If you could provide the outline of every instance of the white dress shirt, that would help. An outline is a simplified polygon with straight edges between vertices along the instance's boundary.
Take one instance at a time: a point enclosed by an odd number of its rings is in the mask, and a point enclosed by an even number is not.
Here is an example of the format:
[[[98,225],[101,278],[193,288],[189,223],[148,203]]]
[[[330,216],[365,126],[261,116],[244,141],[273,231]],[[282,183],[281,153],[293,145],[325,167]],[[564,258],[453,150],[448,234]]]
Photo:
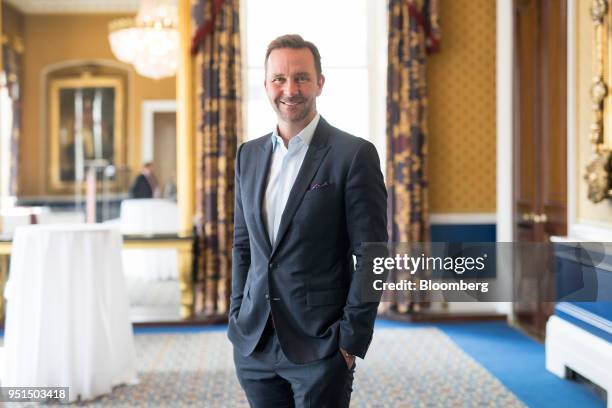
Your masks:
[[[318,112],[310,123],[299,133],[289,140],[288,147],[285,147],[283,140],[278,134],[277,128],[271,135],[273,149],[264,201],[264,221],[266,225],[271,245],[274,246],[282,216],[285,207],[290,193],[298,174],[320,118]]]

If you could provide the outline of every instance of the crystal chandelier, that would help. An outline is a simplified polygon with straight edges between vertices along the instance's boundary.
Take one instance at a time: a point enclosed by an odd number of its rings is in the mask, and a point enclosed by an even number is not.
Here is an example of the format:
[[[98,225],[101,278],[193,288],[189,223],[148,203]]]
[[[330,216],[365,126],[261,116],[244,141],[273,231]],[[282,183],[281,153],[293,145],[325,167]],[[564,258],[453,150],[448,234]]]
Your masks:
[[[142,76],[157,79],[174,76],[177,68],[179,37],[177,26],[178,21],[176,0],[141,0],[139,10],[136,18],[124,18],[112,21],[109,25],[109,40],[112,51],[119,60],[126,63],[133,64],[137,72]]]

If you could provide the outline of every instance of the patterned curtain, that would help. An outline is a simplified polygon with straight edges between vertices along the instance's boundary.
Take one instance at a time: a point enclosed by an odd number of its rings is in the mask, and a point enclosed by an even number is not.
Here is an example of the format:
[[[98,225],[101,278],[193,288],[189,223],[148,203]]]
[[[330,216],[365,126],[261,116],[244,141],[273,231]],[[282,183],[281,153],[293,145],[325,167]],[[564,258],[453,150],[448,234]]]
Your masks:
[[[18,183],[18,152],[21,123],[21,91],[22,57],[23,49],[19,42],[15,45],[8,43],[2,45],[3,61],[3,71],[0,75],[0,86],[7,88],[9,97],[12,101],[11,108],[12,124],[11,128],[10,155],[10,170],[9,187],[8,192],[10,196],[16,196]]]
[[[426,67],[427,53],[435,51],[439,48],[439,34],[437,0],[389,0],[389,15],[387,93],[387,174],[389,235],[392,242],[427,242],[429,238],[426,161],[427,155],[427,94]],[[417,302],[427,302],[427,299],[411,299],[399,293],[391,304],[391,310],[406,312],[413,310]]]
[[[200,256],[195,278],[195,314],[212,316],[227,314],[231,287],[231,259],[233,228],[234,183],[234,161],[239,137],[242,133],[241,90],[241,64],[239,0],[198,0],[193,6],[193,14],[199,27],[194,38],[192,51],[196,56],[195,70],[198,87],[197,116],[199,120],[196,142],[197,164],[196,187],[197,236]]]

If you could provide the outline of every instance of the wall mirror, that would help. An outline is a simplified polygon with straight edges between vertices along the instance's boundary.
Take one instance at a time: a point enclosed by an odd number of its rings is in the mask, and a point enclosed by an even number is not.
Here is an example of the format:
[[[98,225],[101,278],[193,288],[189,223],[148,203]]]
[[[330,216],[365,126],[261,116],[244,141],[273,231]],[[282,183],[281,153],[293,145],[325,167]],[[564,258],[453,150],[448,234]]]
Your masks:
[[[12,230],[21,223],[68,223],[89,221],[114,224],[124,230],[125,274],[129,280],[130,316],[134,322],[156,322],[175,321],[191,316],[192,290],[191,264],[192,256],[192,239],[178,234],[181,219],[176,197],[186,195],[176,184],[182,173],[177,171],[176,104],[177,81],[175,76],[156,80],[138,74],[133,66],[116,60],[109,43],[109,23],[117,18],[134,16],[138,7],[103,3],[93,12],[82,12],[83,2],[45,4],[45,11],[13,1],[0,0],[2,21],[0,37],[4,59],[0,72],[0,289],[7,274]],[[139,175],[143,162],[153,162],[159,194],[149,199],[131,200],[129,187]]]

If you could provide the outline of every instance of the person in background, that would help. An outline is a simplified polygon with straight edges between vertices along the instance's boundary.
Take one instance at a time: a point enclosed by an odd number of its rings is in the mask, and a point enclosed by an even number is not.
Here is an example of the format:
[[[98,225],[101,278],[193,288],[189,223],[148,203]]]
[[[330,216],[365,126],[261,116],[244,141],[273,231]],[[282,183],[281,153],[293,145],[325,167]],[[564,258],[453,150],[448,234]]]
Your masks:
[[[153,198],[159,197],[159,189],[157,180],[154,173],[153,163],[149,162],[143,164],[140,174],[134,180],[129,189],[129,194],[130,198],[140,199]]]

